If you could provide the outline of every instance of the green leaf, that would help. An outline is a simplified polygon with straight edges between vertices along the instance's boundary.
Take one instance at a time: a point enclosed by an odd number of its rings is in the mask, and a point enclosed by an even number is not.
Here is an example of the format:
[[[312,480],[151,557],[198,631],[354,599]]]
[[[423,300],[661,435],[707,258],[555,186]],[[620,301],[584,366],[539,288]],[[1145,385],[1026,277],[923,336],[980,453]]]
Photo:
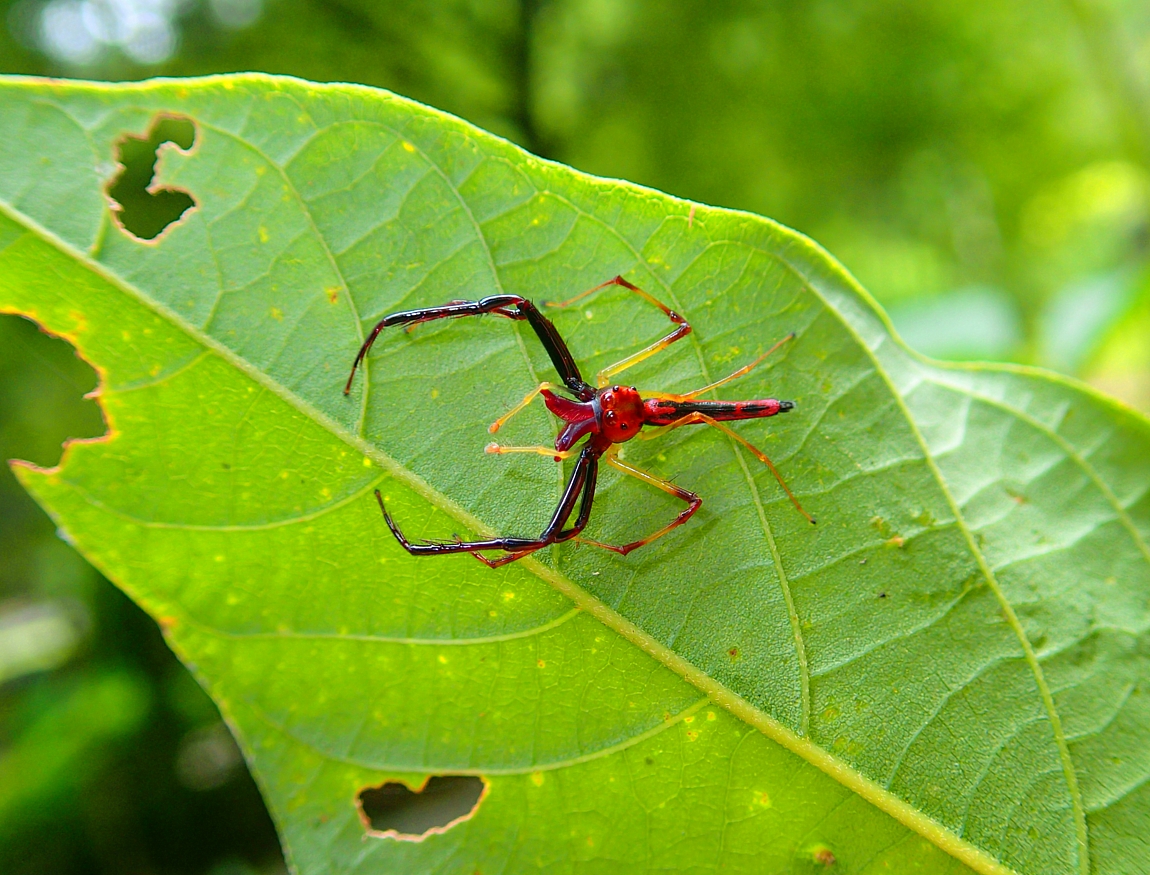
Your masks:
[[[116,86],[9,79],[0,105],[0,304],[70,339],[100,372],[109,438],[71,446],[60,469],[20,474],[81,552],[151,612],[232,721],[299,871],[744,871],[1150,873],[1150,428],[1144,419],[1076,385],[1037,371],[928,364],[908,354],[850,276],[807,239],[756,216],[708,208],[544,162],[460,121],[382,92],[254,75]],[[689,524],[626,558],[570,544],[493,572],[468,557],[412,559],[391,539],[370,493],[378,487],[411,537],[540,532],[555,503],[562,475],[547,458],[485,456],[486,425],[552,372],[539,343],[519,324],[497,319],[440,322],[383,335],[349,399],[340,390],[363,334],[383,313],[501,291],[560,300],[621,272],[691,320],[693,335],[626,374],[640,388],[687,391],[737,368],[791,330],[799,335],[726,396],[793,398],[797,411],[737,429],[769,453],[819,525],[797,515],[767,469],[717,430],[686,429],[626,448],[628,460],[699,492],[706,503]],[[152,188],[187,191],[196,205],[150,243],[124,232],[105,200],[119,142],[174,114],[195,124],[191,150],[162,147]],[[471,818],[417,842],[365,837],[354,801],[363,788],[442,775],[481,775],[487,790]],[[587,375],[666,333],[666,319],[642,300],[614,288],[554,317]],[[619,543],[658,528],[683,506],[640,482],[603,475],[588,536]],[[555,426],[537,406],[509,426],[508,443],[548,443]]]

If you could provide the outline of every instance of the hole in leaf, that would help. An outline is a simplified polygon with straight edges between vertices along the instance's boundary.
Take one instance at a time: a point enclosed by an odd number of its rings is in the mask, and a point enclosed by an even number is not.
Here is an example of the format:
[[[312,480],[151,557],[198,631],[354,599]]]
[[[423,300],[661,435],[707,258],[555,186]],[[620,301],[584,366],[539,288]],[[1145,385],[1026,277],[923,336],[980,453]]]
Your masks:
[[[366,829],[370,835],[407,840],[419,840],[430,834],[444,832],[474,814],[488,786],[483,780],[474,776],[447,775],[430,777],[416,792],[399,782],[388,782],[380,786],[364,788],[357,796],[357,806]]]
[[[6,460],[14,460],[11,465],[49,468],[59,464],[66,440],[105,440],[108,431],[100,405],[90,394],[98,388],[99,374],[77,354],[75,345],[41,330],[30,316],[0,314],[0,592],[5,596],[22,593],[71,594],[71,585],[59,591],[55,582],[80,560],[56,552],[55,539],[47,538],[52,528],[19,483]],[[23,614],[20,624],[27,631],[35,629],[34,637],[19,645],[12,623],[18,619],[10,611],[0,622],[8,625],[8,662],[6,675],[9,680],[60,665],[75,653],[85,635],[86,609],[75,615],[67,608],[60,613]],[[41,606],[50,610],[55,599]],[[9,601],[9,610],[19,604]]]
[[[196,205],[189,193],[180,189],[159,187],[153,185],[160,146],[170,142],[184,152],[190,151],[195,139],[195,127],[191,120],[183,117],[159,116],[144,136],[125,135],[116,142],[116,157],[122,168],[109,184],[108,193],[113,201],[113,211],[122,227],[136,237],[145,240],[153,240],[169,226],[180,219],[187,210]]]
[[[99,381],[96,371],[78,355],[75,347],[65,339],[48,334],[30,319],[0,313],[0,459],[19,458],[41,467],[55,466],[61,458],[61,445],[67,440],[90,440],[105,437],[108,431],[101,408],[93,396]]]

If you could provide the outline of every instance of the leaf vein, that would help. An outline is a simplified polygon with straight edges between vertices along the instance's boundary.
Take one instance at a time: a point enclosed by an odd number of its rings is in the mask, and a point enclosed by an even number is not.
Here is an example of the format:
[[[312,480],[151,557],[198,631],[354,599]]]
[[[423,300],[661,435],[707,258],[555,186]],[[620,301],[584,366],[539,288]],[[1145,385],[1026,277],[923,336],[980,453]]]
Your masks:
[[[1109,503],[1145,561],[1150,565],[1150,544],[1134,524],[1126,508],[1085,457],[1067,440],[1055,430],[1031,415],[1012,406],[964,387],[960,387],[940,381],[939,384],[968,395],[974,399],[1008,413],[1047,437],[1059,447],[1087,476]],[[1060,418],[1065,418],[1065,410]]]
[[[887,385],[896,403],[900,408],[944,497],[949,504],[970,551],[996,597],[1007,620],[1019,641],[1035,679],[1043,704],[1047,711],[1061,762],[1063,775],[1070,794],[1076,830],[1079,871],[1084,875],[1090,875],[1088,832],[1076,773],[1053,699],[1032,646],[1015,612],[1002,591],[994,574],[965,521],[945,479],[918,426],[886,370],[881,364],[875,352],[863,339],[849,322],[830,305],[821,290],[779,253],[767,253],[774,257],[810,289],[838,319],[845,329],[856,341],[859,347],[871,360],[877,372]]]
[[[771,526],[767,519],[760,492],[739,445],[734,439],[727,436],[727,441],[742,471],[757,512],[771,554],[776,575],[786,603],[799,670],[800,698],[800,716],[799,735],[805,737],[809,735],[810,709],[810,686],[807,654],[801,626],[793,596]],[[647,262],[629,240],[614,227],[596,216],[589,214],[568,199],[555,194],[557,199],[567,204],[580,215],[601,226],[631,251],[636,263],[646,266]],[[713,382],[697,336],[693,331],[688,337],[697,359],[702,377],[707,384]],[[652,271],[650,275],[661,285],[669,301],[676,311],[681,311],[682,307],[669,284]]]
[[[284,168],[257,146],[237,135],[202,120],[197,121],[206,129],[213,130],[255,153],[259,158],[274,168],[295,200],[317,241],[348,302],[356,336],[361,344],[364,339],[363,330],[354,299],[351,295],[346,281],[325,237],[321,234],[307,203]],[[369,370],[366,360],[363,364],[363,396],[355,430],[357,435],[362,428],[366,412],[366,402],[370,379]]]
[[[323,749],[297,735],[250,701],[244,699],[244,705],[265,724],[294,742],[327,760],[361,768],[385,772],[409,772],[420,774],[443,772],[460,775],[497,776],[525,775],[540,771],[554,771],[579,765],[601,759],[623,751],[669,730],[711,702],[705,696],[666,719],[661,719],[652,727],[613,744],[587,753],[561,760],[538,762],[523,766],[489,768],[457,765],[453,763],[436,764],[432,763],[408,764],[378,763],[361,760],[349,755],[339,755]]]

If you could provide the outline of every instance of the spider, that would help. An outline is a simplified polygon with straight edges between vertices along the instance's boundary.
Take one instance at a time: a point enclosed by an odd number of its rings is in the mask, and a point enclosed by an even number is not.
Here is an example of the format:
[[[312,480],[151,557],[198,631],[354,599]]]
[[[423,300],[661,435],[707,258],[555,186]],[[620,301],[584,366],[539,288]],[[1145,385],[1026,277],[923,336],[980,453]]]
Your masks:
[[[701,423],[716,427],[747,448],[769,468],[796,509],[813,525],[816,520],[804,510],[769,458],[723,422],[774,416],[794,409],[794,402],[771,399],[740,401],[698,400],[698,396],[745,375],[795,334],[789,334],[756,359],[719,380],[686,394],[646,393],[614,383],[613,377],[686,337],[692,330],[686,319],[623,277],[617,276],[566,301],[544,305],[564,308],[606,287],[616,285],[633,292],[662,311],[676,327],[665,337],[597,373],[596,387],[584,381],[575,360],[552,322],[527,298],[510,294],[492,295],[477,301],[456,300],[442,306],[397,312],[384,317],[374,327],[357,353],[343,394],[348,395],[357,369],[384,328],[447,318],[492,314],[530,324],[548,354],[563,385],[543,382],[488,428],[492,434],[541,394],[548,409],[564,423],[552,447],[487,445],[487,453],[535,453],[561,460],[577,458],[559,503],[544,531],[536,538],[502,537],[483,540],[413,543],[404,536],[385,506],[379,490],[374,492],[388,527],[402,547],[413,556],[470,553],[492,568],[504,565],[550,545],[575,539],[625,556],[687,522],[703,503],[697,494],[620,460],[617,446],[636,437],[648,438],[685,425]],[[618,470],[674,496],[688,505],[673,520],[644,538],[622,545],[612,545],[581,537],[591,514],[600,459]],[[495,550],[504,554],[491,559],[483,553]],[[578,506],[574,522],[567,524]]]

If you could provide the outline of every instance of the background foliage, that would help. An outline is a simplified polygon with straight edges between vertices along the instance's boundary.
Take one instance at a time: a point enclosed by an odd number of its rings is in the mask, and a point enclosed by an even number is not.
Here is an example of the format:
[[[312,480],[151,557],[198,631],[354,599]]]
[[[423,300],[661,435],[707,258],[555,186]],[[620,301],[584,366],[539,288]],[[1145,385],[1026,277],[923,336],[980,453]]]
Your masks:
[[[903,0],[742,3],[666,2],[452,2],[438,4],[262,0],[23,0],[0,3],[6,25],[0,36],[0,71],[126,79],[251,69],[381,85],[463,116],[537,152],[598,174],[626,177],[692,199],[761,212],[808,233],[835,253],[890,310],[910,344],[933,355],[1039,362],[1083,377],[1150,409],[1150,286],[1146,278],[1150,176],[1150,15],[1144,4],[1114,0],[915,3]],[[275,866],[274,836],[208,702],[167,653],[151,623],[56,540],[50,524],[4,471],[0,505],[0,770],[26,756],[53,767],[20,770],[0,784],[0,867],[7,871],[120,871],[126,859],[139,871]],[[61,437],[102,431],[94,406],[79,399],[95,375],[23,321],[0,320],[0,454],[51,464]],[[87,736],[56,732],[78,708],[107,717],[86,722]]]

